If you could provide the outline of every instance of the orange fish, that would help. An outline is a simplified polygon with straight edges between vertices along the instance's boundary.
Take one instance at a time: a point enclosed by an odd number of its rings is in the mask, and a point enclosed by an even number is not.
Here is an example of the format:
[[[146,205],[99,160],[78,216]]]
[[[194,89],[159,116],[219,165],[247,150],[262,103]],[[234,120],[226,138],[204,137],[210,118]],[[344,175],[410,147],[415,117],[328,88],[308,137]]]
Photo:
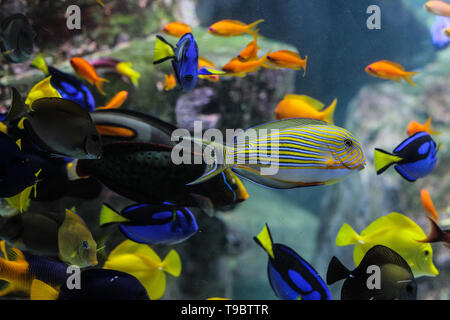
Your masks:
[[[249,61],[250,60],[257,59],[257,53],[260,48],[257,44],[258,32],[257,30],[254,34],[254,40],[247,45],[246,48],[241,51],[237,57],[243,62]]]
[[[173,73],[169,75],[164,75],[165,80],[164,83],[163,87],[165,91],[168,91],[174,89],[176,86],[176,79]]]
[[[214,69],[216,69],[215,65],[210,61],[200,56],[198,61],[199,63],[199,70],[204,67]],[[213,74],[211,75],[198,75],[198,78],[204,79],[208,80],[212,82],[218,82],[219,80],[219,75]]]
[[[437,212],[435,208],[429,193],[427,189],[422,189],[420,194],[422,205],[424,208],[435,221],[439,221],[439,217]]]
[[[166,24],[162,30],[163,33],[179,38],[181,38],[184,34],[193,32],[192,31],[191,29],[188,25],[181,22],[174,22]]]
[[[245,33],[254,34],[258,31],[254,28],[265,20],[262,19],[248,25],[242,22],[235,20],[223,20],[215,23],[208,28],[208,32],[214,35],[227,37],[230,36],[238,36]]]
[[[223,67],[222,70],[225,71],[227,76],[234,76],[243,77],[250,72],[254,72],[258,70],[262,67],[271,68],[267,64],[267,54],[260,59],[244,62],[240,61],[238,57],[234,58]]]
[[[281,50],[279,51],[273,52],[268,55],[267,60],[272,64],[278,67],[283,68],[288,68],[298,70],[304,69],[304,75],[305,77],[308,57],[307,55],[303,60],[298,53],[292,51],[286,50]]]
[[[419,73],[417,72],[409,72],[405,71],[404,67],[397,63],[392,62],[387,60],[384,60],[373,63],[366,67],[365,71],[372,76],[377,77],[383,79],[389,79],[394,81],[401,82],[402,79],[414,86],[417,85],[412,81],[411,77]]]
[[[324,104],[321,102],[315,99],[305,95],[288,94],[284,98],[277,106],[275,110],[275,116],[277,120],[281,120],[293,118],[307,118],[321,120],[333,124],[333,120],[335,108],[337,103],[337,98],[332,102],[330,106],[324,109]]]
[[[70,63],[72,67],[78,75],[87,81],[91,84],[95,84],[98,90],[102,95],[107,95],[103,90],[102,86],[104,82],[108,82],[108,80],[103,78],[99,77],[94,67],[88,62],[84,59],[79,57],[75,57],[70,60]]]
[[[134,131],[130,129],[108,125],[96,125],[96,129],[101,136],[117,137],[121,137],[132,138],[136,135]]]
[[[407,129],[407,133],[410,137],[411,136],[418,132],[426,132],[430,134],[431,135],[437,135],[442,133],[440,132],[434,131],[434,130],[431,124],[431,117],[429,117],[425,124],[421,124],[415,121],[411,121],[408,126]]]
[[[436,0],[432,0],[434,1],[429,1],[425,3],[424,8],[429,12],[438,16],[441,16],[450,17],[450,3],[449,3],[445,1]]]
[[[97,110],[115,109],[120,107],[128,97],[128,92],[126,91],[121,91],[115,95],[106,105],[102,107],[98,107]]]
[[[425,209],[429,214],[427,217],[430,223],[431,228],[429,233],[426,239],[422,240],[418,240],[419,242],[428,243],[443,242],[445,246],[447,246],[450,250],[450,230],[442,230],[438,224],[439,220],[439,217],[431,198],[427,190],[422,188],[421,193],[421,198],[422,204]]]

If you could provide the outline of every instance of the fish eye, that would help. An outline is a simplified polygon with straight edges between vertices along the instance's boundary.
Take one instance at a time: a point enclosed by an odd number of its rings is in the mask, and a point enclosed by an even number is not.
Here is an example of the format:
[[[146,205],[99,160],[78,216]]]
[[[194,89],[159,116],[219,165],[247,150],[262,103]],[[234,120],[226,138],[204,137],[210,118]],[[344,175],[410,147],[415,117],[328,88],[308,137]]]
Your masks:
[[[346,146],[351,147],[353,146],[353,141],[349,139],[345,139],[345,141],[344,142]]]
[[[424,253],[425,256],[428,256],[430,254],[429,250],[425,250]]]
[[[83,241],[81,244],[82,249],[87,250],[90,248],[89,243],[87,241]]]
[[[97,142],[99,141],[99,137],[96,135],[92,135],[91,138],[92,141]]]

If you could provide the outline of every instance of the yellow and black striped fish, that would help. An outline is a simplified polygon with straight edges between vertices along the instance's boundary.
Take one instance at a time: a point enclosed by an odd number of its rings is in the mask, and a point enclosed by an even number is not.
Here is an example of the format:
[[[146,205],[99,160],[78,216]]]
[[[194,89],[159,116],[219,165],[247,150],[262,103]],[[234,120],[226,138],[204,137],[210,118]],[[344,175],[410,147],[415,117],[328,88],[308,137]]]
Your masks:
[[[230,168],[237,173],[254,182],[270,187],[280,189],[333,184],[343,179],[351,173],[365,169],[365,158],[363,150],[360,144],[351,133],[346,130],[323,121],[301,118],[294,118],[280,121],[276,121],[249,129],[236,136],[233,146],[225,146],[215,142],[201,140],[203,147],[203,156],[207,163],[205,173],[191,184],[196,184],[207,180],[221,172],[226,168]],[[192,139],[197,143],[197,139]]]

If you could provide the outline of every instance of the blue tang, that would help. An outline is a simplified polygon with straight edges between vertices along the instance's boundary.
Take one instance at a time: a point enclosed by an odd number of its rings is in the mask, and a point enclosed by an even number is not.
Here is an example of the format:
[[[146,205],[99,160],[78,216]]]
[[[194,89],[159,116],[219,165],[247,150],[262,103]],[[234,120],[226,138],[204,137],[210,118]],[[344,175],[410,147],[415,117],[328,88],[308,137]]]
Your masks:
[[[268,275],[271,286],[275,293],[280,299],[287,300],[332,300],[331,294],[327,286],[315,269],[292,249],[282,244],[274,244],[267,223],[260,234],[254,238],[255,242],[263,248],[269,256],[268,269]]]
[[[375,153],[374,157],[376,170],[378,175],[382,174],[386,170],[391,166],[395,164],[395,169],[402,177],[408,181],[413,182],[420,178],[424,177],[431,173],[435,167],[438,159],[437,153],[438,151],[438,146],[428,133],[424,132],[419,132],[405,140],[390,153],[381,149],[375,148]]]
[[[444,32],[445,29],[450,28],[450,17],[436,16],[434,22],[431,27],[430,30],[431,34],[432,42],[435,47],[440,50],[445,48],[449,45],[450,41],[450,39]]]
[[[198,231],[198,225],[191,211],[187,208],[178,207],[168,203],[164,203],[160,205],[140,204],[129,206],[120,212],[120,214],[115,211],[108,205],[103,206],[100,216],[100,227],[112,223],[119,223],[119,228],[123,235],[134,242],[149,244],[164,244],[169,245],[179,243],[188,239]]]

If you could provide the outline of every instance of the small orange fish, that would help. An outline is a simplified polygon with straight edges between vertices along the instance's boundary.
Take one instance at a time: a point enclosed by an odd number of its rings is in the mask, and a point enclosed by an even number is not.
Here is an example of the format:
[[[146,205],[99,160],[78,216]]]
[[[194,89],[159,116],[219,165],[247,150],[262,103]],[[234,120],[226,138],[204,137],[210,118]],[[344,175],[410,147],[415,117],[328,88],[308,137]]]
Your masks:
[[[223,67],[222,70],[225,71],[227,76],[233,76],[244,77],[247,73],[254,72],[258,70],[262,67],[271,68],[267,64],[267,54],[260,59],[244,62],[240,61],[238,57],[234,58]]]
[[[386,60],[382,60],[377,62],[373,63],[366,67],[365,71],[372,76],[377,77],[383,79],[389,79],[400,83],[402,79],[414,86],[416,85],[411,78],[419,72],[407,72],[402,65]]]
[[[108,125],[96,125],[96,129],[101,136],[118,137],[132,138],[136,135],[134,131],[126,128],[119,127]]]
[[[439,221],[439,217],[437,212],[435,208],[429,193],[427,189],[422,189],[420,194],[422,205],[424,208],[435,221]]]
[[[165,91],[168,91],[174,89],[176,86],[176,79],[173,73],[169,75],[164,75],[165,80],[164,83],[163,87]]]
[[[272,64],[278,67],[283,68],[288,68],[296,70],[301,70],[303,67],[305,77],[307,65],[308,57],[309,56],[305,56],[305,59],[302,59],[300,55],[296,52],[291,51],[287,50],[279,50],[281,51],[272,52],[269,56],[268,54],[267,60]]]
[[[418,242],[427,243],[443,242],[446,247],[450,248],[450,230],[442,230],[438,224],[439,220],[439,216],[435,208],[429,193],[426,189],[421,189],[421,198],[422,204],[425,209],[429,214],[427,217],[430,223],[430,231],[425,240],[417,240]]]
[[[425,124],[421,124],[415,121],[411,121],[408,126],[407,129],[407,133],[410,137],[411,136],[418,132],[426,132],[430,134],[431,135],[438,135],[442,133],[440,132],[434,131],[434,130],[431,124],[431,117],[429,117]]]
[[[204,67],[209,68],[216,69],[215,65],[210,61],[202,57],[199,57],[199,70]],[[219,80],[219,75],[218,75],[212,74],[214,75],[198,75],[198,78],[204,79],[208,80],[212,82],[218,82]]]
[[[99,77],[95,69],[89,62],[84,59],[79,57],[75,57],[70,60],[70,63],[72,67],[78,75],[87,81],[91,84],[95,84],[98,90],[102,95],[107,95],[103,90],[102,86],[104,82],[108,82],[108,80],[103,78]]]
[[[275,116],[277,120],[281,120],[293,118],[307,118],[321,120],[333,124],[333,120],[335,108],[337,103],[337,99],[334,100],[329,107],[325,108],[324,109],[325,105],[321,102],[315,99],[305,95],[288,94],[284,98],[277,106],[275,110]]]
[[[449,3],[445,1],[436,0],[432,0],[425,3],[424,8],[429,12],[438,16],[441,16],[450,17],[450,3]]]
[[[247,45],[246,48],[241,51],[237,57],[243,62],[249,61],[250,60],[257,59],[257,55],[258,51],[260,48],[257,43],[258,34],[257,30],[254,35],[254,40]]]
[[[187,33],[191,33],[192,31],[189,25],[186,24],[181,22],[174,22],[166,24],[162,30],[163,33],[179,38],[183,36],[183,35]]]
[[[124,103],[128,96],[128,92],[126,91],[121,91],[115,95],[105,106],[96,108],[97,110],[101,110],[114,109],[119,108]]]
[[[248,25],[242,22],[235,20],[222,20],[213,24],[208,28],[208,32],[214,35],[227,37],[230,36],[238,36],[245,33],[254,34],[258,31],[254,28],[265,20],[262,19]]]

